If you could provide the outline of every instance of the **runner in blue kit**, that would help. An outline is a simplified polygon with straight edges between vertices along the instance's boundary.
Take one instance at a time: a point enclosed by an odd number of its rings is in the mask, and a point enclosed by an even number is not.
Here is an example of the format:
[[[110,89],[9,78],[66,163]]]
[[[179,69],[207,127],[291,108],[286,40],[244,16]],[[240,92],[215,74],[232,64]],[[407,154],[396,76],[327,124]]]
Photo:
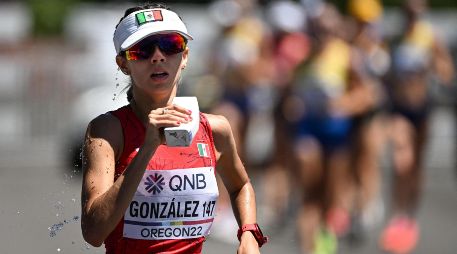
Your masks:
[[[82,216],[81,226],[84,240],[97,247],[104,243],[108,254],[131,253],[139,254],[154,253],[201,253],[204,240],[208,235],[215,216],[215,208],[219,193],[216,181],[216,172],[220,175],[230,195],[234,212],[239,228],[237,237],[240,241],[238,254],[259,254],[259,248],[267,241],[257,225],[255,194],[247,174],[238,154],[229,122],[222,116],[199,113],[199,129],[188,147],[173,147],[165,145],[164,128],[175,127],[191,122],[194,114],[190,110],[172,103],[176,95],[179,80],[188,62],[189,49],[186,42],[193,39],[179,16],[164,5],[150,4],[128,9],[116,28],[113,39],[117,55],[116,61],[121,71],[130,76],[131,82],[127,94],[129,104],[116,110],[101,115],[92,120],[87,129],[83,153]]]

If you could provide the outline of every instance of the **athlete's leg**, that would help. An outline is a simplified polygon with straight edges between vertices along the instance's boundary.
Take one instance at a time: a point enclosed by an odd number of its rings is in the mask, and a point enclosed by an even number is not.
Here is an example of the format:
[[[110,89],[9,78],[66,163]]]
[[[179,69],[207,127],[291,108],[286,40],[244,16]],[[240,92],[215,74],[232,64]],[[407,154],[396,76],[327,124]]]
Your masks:
[[[322,160],[322,151],[320,146],[315,139],[304,139],[299,141],[295,150],[295,154],[297,161],[296,170],[298,171],[297,177],[300,181],[301,187],[304,192],[303,204],[298,216],[297,221],[299,234],[302,250],[305,253],[312,253],[314,246],[314,237],[317,233],[321,224],[324,204],[325,199],[324,192],[323,178],[324,176]]]
[[[348,148],[343,146],[336,150],[329,152],[326,156],[326,161],[325,178],[327,190],[326,193],[326,205],[325,209],[326,219],[329,228],[338,236],[342,236],[347,233],[350,225],[350,213],[353,201],[354,185],[350,164],[350,152]]]
[[[283,224],[285,219],[288,218],[287,209],[290,203],[290,196],[291,190],[296,188],[295,184],[292,180],[289,173],[289,168],[284,164],[274,164],[267,167],[261,179],[262,194],[263,198],[261,203],[262,211],[258,212],[264,216],[262,219],[271,226],[276,227],[281,227]]]
[[[353,152],[353,159],[354,175],[357,189],[355,194],[354,209],[354,214],[357,221],[363,227],[369,227],[381,222],[384,212],[380,190],[380,156],[383,151],[386,140],[386,133],[385,129],[386,123],[386,118],[382,115],[376,115],[364,123],[356,134]]]
[[[392,196],[392,202],[393,216],[386,227],[381,234],[380,245],[385,250],[396,253],[410,253],[415,247],[419,237],[419,228],[414,216],[417,209],[421,187],[422,179],[421,163],[422,157],[422,152],[425,141],[427,130],[425,121],[418,125],[414,126],[412,122],[400,115],[395,115],[392,120],[391,136],[393,145],[394,178]]]
[[[414,215],[418,205],[422,179],[421,163],[423,150],[427,133],[427,126],[425,122],[421,123],[417,128],[405,118],[397,115],[393,119],[392,124],[393,158],[395,173],[393,192],[393,211],[396,213],[405,213],[410,216]]]

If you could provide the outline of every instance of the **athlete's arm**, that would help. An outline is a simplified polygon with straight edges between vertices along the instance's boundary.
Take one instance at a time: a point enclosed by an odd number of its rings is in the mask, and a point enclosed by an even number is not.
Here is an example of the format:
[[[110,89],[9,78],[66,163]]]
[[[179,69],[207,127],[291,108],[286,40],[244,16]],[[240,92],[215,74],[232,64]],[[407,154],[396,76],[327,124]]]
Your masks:
[[[184,117],[190,114],[186,109],[174,105],[168,106],[170,114],[164,115],[162,108],[151,111],[149,115],[149,122],[144,141],[137,154],[124,171],[114,183],[115,163],[120,156],[124,145],[122,128],[118,119],[109,114],[99,116],[90,123],[87,130],[83,152],[83,177],[81,201],[82,205],[82,213],[81,226],[84,239],[93,246],[100,246],[106,238],[114,229],[123,216],[131,201],[143,176],[150,159],[159,145],[163,143],[163,135],[158,130],[163,127],[179,126],[177,120],[184,123],[188,120]]]
[[[255,194],[249,178],[238,154],[236,149],[236,145],[230,125],[227,119],[223,116],[207,115],[209,121],[212,129],[214,141],[218,159],[217,164],[217,171],[221,177],[227,190],[230,195],[233,211],[239,225],[256,223],[256,209]],[[252,234],[248,231],[242,235],[238,253],[259,253],[257,242]]]
[[[440,41],[436,39],[433,45],[432,52],[432,67],[436,75],[439,79],[442,84],[446,85],[450,85],[455,77],[455,69],[451,54],[445,44]]]
[[[122,217],[130,202],[144,173],[144,171],[150,158],[158,145],[144,145],[139,151],[137,155],[124,173],[114,182],[115,164],[116,159],[120,156],[123,146],[123,135],[120,123],[114,116],[106,114],[96,118],[89,124],[86,135],[85,142],[83,149],[83,180],[81,200],[82,204],[82,215],[81,226],[84,239],[93,246],[100,246],[108,235],[116,226]]]
[[[370,108],[374,107],[377,102],[377,99],[380,95],[376,85],[374,84],[375,80],[371,79],[367,75],[363,73],[361,57],[357,52],[351,49],[351,60],[347,71],[348,73],[347,81],[348,87],[344,94],[330,102],[330,107],[331,111],[337,111],[343,115],[348,116],[353,116],[361,114],[368,111]]]

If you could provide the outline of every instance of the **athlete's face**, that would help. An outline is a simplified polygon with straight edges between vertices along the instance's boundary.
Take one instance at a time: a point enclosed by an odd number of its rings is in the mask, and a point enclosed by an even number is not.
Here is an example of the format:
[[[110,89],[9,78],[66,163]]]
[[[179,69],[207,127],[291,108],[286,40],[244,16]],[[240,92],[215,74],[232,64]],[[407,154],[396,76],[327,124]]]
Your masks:
[[[140,90],[152,95],[159,93],[163,93],[168,94],[177,83],[181,75],[181,72],[185,67],[187,63],[188,49],[182,40],[182,36],[175,34],[162,34],[149,37],[138,43],[127,51],[124,56],[118,56],[117,59],[118,64],[126,73],[130,75],[134,83]]]

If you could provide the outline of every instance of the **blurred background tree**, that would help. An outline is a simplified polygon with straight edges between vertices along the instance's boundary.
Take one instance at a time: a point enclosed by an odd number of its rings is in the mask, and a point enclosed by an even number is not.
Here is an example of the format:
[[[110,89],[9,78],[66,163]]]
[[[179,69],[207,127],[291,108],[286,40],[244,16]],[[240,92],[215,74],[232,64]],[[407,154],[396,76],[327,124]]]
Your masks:
[[[433,8],[445,8],[452,7],[457,8],[457,0],[429,0],[429,5]],[[158,2],[163,2],[169,4],[175,3],[192,4],[205,4],[215,1],[213,0],[162,0]],[[384,6],[399,6],[402,4],[403,0],[382,0]],[[103,3],[121,2],[125,3],[127,1],[117,0],[79,0],[85,2],[105,2]],[[347,0],[329,0],[341,7],[346,6]],[[271,2],[278,1],[276,0],[258,0],[260,4],[265,4]],[[147,2],[146,0],[142,1],[131,1],[136,3]],[[61,2],[68,2],[68,0],[62,0]],[[293,0],[298,2],[301,0]],[[51,0],[46,0],[45,3]],[[36,0],[36,2],[41,2],[38,0]],[[56,0],[54,2],[60,2]],[[33,0],[27,0],[30,1],[35,1]]]
[[[35,37],[52,37],[61,35],[64,27],[64,20],[69,11],[75,4],[83,2],[114,3],[124,3],[127,1],[115,0],[26,0],[30,10],[33,22],[32,32]],[[457,8],[457,0],[429,0],[429,4],[431,8]],[[162,1],[170,5],[175,4],[207,4],[214,1],[212,0],[169,0],[167,1]],[[403,0],[383,0],[383,5],[387,7],[397,7],[402,4]],[[346,11],[347,1],[349,0],[329,0],[340,8],[343,12]],[[261,5],[266,4],[275,0],[258,0]],[[146,1],[131,1],[136,3],[141,2],[148,2]],[[299,2],[299,0],[294,1]]]
[[[428,3],[430,7],[435,8],[445,8],[452,7],[456,8],[457,6],[457,1],[453,0],[428,0]],[[382,1],[385,6],[400,6],[403,2],[403,0],[384,0]]]
[[[457,1],[455,0],[428,0],[428,5],[432,8],[447,8],[451,7],[453,8],[457,8]],[[382,4],[386,7],[397,7],[401,6],[404,1],[405,0],[382,0]],[[348,0],[330,0],[330,2],[331,2],[338,6],[341,10],[345,11],[347,6]]]
[[[65,21],[66,16],[77,1],[78,0],[25,0],[29,8],[32,19],[32,33],[34,37],[55,37],[61,35],[63,32]]]

